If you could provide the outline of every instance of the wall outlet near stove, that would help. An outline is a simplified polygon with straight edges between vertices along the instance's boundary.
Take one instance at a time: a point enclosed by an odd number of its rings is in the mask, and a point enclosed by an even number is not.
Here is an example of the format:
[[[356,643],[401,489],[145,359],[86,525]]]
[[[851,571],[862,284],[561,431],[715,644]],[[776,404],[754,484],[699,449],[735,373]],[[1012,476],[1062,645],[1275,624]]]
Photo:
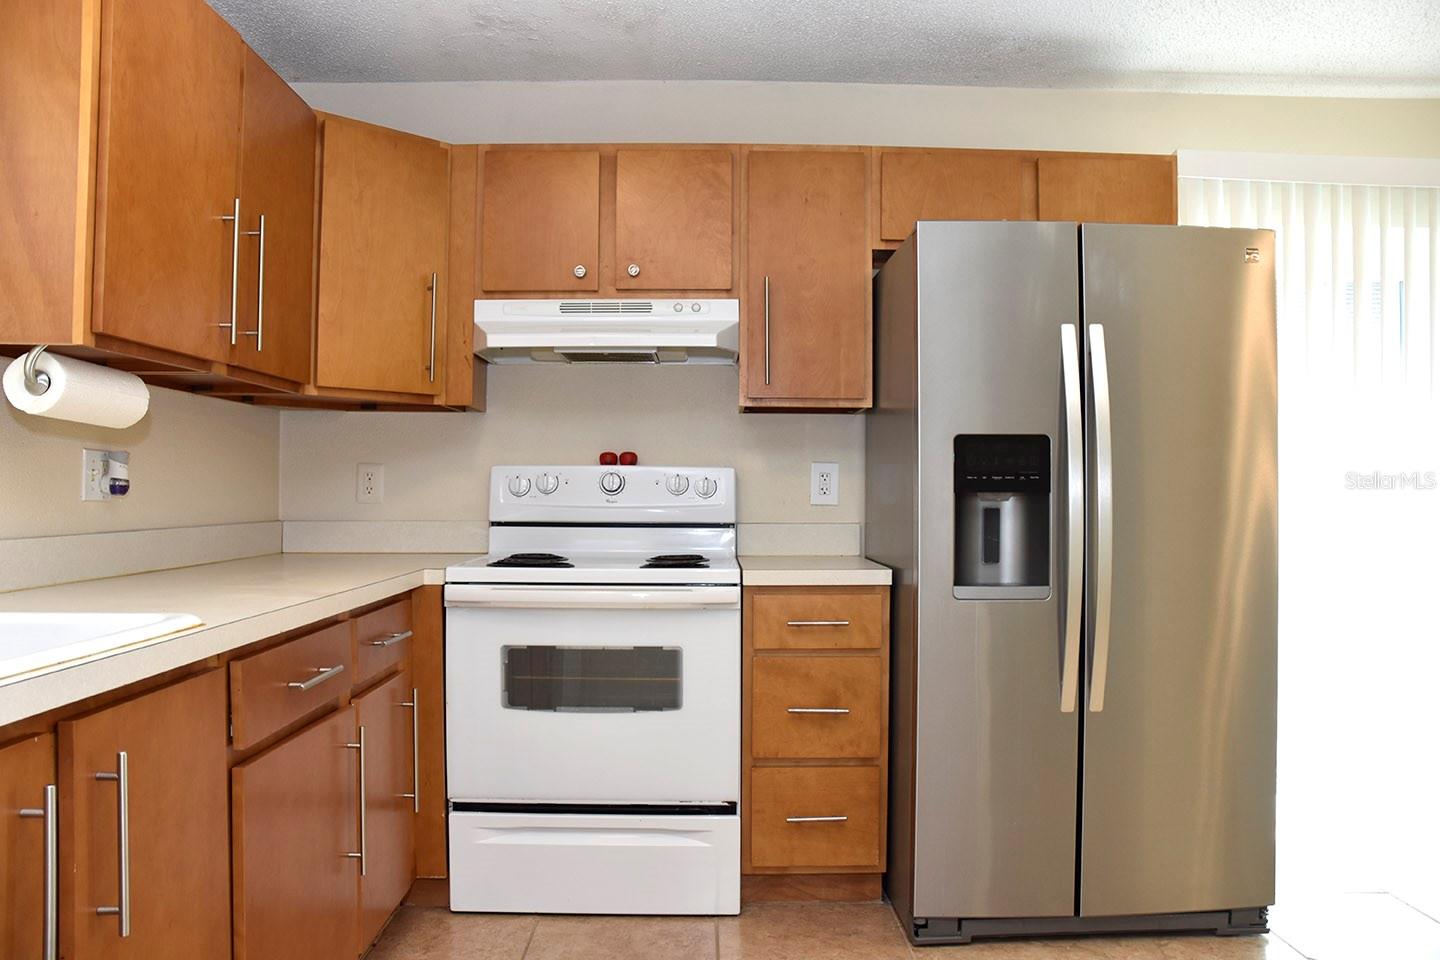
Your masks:
[[[384,493],[384,464],[360,463],[357,467],[356,490],[356,502],[361,503],[378,503],[383,501]]]
[[[814,505],[838,505],[838,462],[811,462],[810,503]]]

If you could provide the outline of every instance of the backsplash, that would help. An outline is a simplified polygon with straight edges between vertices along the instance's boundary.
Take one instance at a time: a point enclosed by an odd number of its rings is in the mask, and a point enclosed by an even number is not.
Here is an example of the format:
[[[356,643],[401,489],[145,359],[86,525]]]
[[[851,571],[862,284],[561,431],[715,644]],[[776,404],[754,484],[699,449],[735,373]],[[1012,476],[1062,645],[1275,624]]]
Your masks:
[[[688,367],[527,365],[490,367],[486,414],[408,414],[287,411],[281,415],[281,518],[286,521],[286,550],[449,550],[478,548],[486,525],[489,473],[491,465],[593,463],[601,450],[634,450],[643,464],[733,466],[737,471],[742,552],[747,551],[747,529],[758,552],[856,552],[863,507],[864,418],[851,414],[739,414],[737,407],[737,374],[734,366]],[[839,463],[839,503],[835,507],[809,505],[810,461]],[[356,472],[359,462],[385,465],[384,502],[356,503]],[[775,550],[793,539],[794,550]]]

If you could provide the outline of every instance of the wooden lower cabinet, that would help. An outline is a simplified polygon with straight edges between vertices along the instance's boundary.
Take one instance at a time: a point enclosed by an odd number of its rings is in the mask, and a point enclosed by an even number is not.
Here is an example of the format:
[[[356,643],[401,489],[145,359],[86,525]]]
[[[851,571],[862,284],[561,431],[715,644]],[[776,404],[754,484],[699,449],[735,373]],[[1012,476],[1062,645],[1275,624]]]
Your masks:
[[[360,882],[359,909],[359,947],[363,951],[376,939],[395,908],[399,905],[415,878],[414,839],[416,770],[413,760],[414,715],[410,675],[407,671],[394,677],[354,701],[354,709],[365,752],[364,798],[366,863]]]
[[[230,854],[228,800],[226,788],[227,738],[225,673],[213,670],[58,725],[59,740],[61,895],[61,951],[66,960],[192,960],[199,957],[227,958],[230,940]],[[128,877],[128,897],[121,893]]]
[[[358,748],[351,747],[357,732],[351,708],[343,708],[251,760],[233,767],[231,778],[233,796],[234,960],[340,960],[357,956],[356,923],[357,886],[360,869],[357,822]]]
[[[889,588],[873,586],[817,587],[745,587],[742,600],[743,665],[742,730],[742,899],[790,899],[860,900],[878,898],[885,865],[886,794],[888,759]]]
[[[55,743],[52,734],[40,734],[0,749],[0,830],[0,918],[0,957],[22,960],[45,958],[47,918],[45,904],[48,885],[56,881],[46,865],[46,838],[56,812],[55,792],[56,778]]]

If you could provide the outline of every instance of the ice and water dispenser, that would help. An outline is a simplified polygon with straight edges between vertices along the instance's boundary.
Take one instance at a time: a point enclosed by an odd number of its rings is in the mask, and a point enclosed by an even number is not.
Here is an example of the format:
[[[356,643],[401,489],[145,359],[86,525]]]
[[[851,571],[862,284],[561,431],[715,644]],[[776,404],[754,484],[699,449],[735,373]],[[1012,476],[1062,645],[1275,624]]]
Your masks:
[[[954,596],[958,599],[1044,599],[1050,595],[1051,481],[1051,447],[1048,435],[961,435],[954,438],[955,545]]]

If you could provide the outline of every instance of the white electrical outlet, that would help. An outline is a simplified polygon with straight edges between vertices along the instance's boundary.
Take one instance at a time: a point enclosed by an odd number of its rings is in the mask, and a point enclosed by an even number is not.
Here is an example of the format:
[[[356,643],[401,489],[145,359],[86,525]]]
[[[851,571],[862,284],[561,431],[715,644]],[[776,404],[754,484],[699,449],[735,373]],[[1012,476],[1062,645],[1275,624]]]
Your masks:
[[[838,462],[812,462],[811,467],[810,492],[810,504],[815,505],[838,505]]]
[[[82,501],[103,501],[111,498],[106,479],[106,470],[108,451],[88,449],[82,449],[82,484],[81,497]]]
[[[362,463],[357,465],[356,501],[360,503],[378,503],[383,501],[384,493],[384,465]]]

